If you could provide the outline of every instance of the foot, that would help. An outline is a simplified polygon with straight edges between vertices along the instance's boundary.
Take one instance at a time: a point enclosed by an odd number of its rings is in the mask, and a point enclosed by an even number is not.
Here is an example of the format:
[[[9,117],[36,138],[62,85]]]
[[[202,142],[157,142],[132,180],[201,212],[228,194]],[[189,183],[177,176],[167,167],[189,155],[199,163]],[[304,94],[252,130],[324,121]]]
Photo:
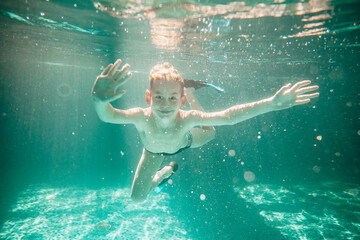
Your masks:
[[[178,164],[175,162],[170,162],[167,166],[163,167],[166,168],[170,167],[170,169],[163,175],[165,175],[164,179],[160,182],[158,186],[160,186],[166,183],[177,170],[178,168]]]

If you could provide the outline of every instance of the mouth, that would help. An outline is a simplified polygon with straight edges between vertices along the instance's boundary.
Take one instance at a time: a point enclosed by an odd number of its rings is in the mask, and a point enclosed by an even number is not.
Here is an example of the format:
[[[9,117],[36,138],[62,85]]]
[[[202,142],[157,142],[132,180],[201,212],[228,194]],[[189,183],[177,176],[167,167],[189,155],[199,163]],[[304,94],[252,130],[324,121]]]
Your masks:
[[[171,110],[160,110],[158,111],[162,114],[168,114],[172,112]]]

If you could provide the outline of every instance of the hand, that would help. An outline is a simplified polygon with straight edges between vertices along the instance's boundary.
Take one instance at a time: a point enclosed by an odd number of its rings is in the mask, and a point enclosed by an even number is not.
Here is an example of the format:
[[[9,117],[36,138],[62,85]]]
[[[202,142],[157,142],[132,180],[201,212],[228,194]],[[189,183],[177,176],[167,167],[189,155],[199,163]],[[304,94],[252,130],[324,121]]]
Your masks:
[[[92,91],[92,95],[96,100],[104,102],[110,102],[120,98],[124,95],[126,91],[124,90],[117,92],[118,88],[125,83],[132,74],[130,72],[126,74],[126,71],[130,66],[126,63],[118,73],[117,70],[121,64],[122,61],[119,59],[113,64],[109,64],[103,71],[96,79]]]
[[[274,110],[280,110],[292,107],[298,105],[309,103],[311,98],[314,98],[319,96],[318,92],[315,93],[305,94],[306,93],[313,91],[319,88],[317,85],[305,87],[311,83],[311,81],[307,80],[303,81],[302,81],[295,84],[291,87],[290,83],[282,87],[272,98],[272,105]]]

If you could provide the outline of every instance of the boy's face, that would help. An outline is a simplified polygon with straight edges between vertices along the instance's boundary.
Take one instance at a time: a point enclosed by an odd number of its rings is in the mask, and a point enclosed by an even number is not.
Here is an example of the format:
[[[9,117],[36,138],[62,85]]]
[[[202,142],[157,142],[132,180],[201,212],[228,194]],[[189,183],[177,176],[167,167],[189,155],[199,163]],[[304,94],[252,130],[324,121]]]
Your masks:
[[[173,117],[177,114],[179,109],[185,105],[185,95],[182,95],[181,86],[178,82],[172,81],[157,80],[153,82],[151,92],[147,91],[146,94],[146,100],[147,104],[151,106],[153,112],[157,117],[164,118],[169,118]]]

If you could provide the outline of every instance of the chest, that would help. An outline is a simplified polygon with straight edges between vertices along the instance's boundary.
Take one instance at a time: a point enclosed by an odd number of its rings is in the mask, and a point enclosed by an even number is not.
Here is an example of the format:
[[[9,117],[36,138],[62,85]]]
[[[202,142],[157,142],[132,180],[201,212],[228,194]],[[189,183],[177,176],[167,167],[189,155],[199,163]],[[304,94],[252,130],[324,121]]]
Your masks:
[[[185,134],[184,130],[179,126],[176,126],[172,128],[167,128],[163,129],[152,126],[149,126],[143,133],[144,138],[148,141],[162,143],[170,143],[181,142],[181,140]]]
[[[176,152],[179,148],[184,147],[187,143],[187,139],[186,134],[188,130],[184,128],[182,124],[175,124],[170,127],[164,128],[159,127],[155,124],[149,121],[145,128],[140,131],[139,132],[140,137],[144,145],[149,151],[156,152]]]

